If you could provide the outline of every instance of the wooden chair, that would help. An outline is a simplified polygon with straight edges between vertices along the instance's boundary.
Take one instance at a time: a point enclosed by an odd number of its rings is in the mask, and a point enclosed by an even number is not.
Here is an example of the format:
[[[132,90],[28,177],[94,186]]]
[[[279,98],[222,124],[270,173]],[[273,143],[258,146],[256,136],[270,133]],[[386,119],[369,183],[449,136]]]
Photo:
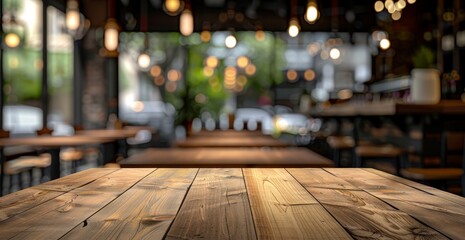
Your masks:
[[[441,160],[440,166],[432,168],[423,168],[415,167],[405,168],[401,170],[401,175],[406,178],[425,183],[442,183],[444,189],[447,182],[455,180],[461,180],[461,187],[462,195],[465,196],[465,178],[464,174],[465,164],[465,132],[447,132],[447,131],[442,134],[441,147]]]

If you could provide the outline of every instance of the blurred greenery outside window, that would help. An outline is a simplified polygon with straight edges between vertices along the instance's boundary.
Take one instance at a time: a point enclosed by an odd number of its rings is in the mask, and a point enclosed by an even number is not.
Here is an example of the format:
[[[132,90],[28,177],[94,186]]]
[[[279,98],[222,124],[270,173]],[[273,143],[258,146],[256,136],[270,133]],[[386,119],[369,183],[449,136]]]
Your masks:
[[[3,0],[4,14],[14,14],[19,23],[24,25],[26,32],[23,40],[23,44],[16,48],[4,48],[4,76],[5,82],[4,89],[6,105],[26,105],[41,108],[41,101],[42,69],[43,68],[42,55],[42,1],[38,0]],[[48,64],[49,120],[58,120],[70,123],[72,119],[72,87],[73,65],[73,39],[66,31],[64,23],[66,14],[51,6],[47,8],[48,34]]]
[[[271,87],[282,82],[283,78],[282,70],[285,65],[284,55],[285,43],[279,38],[270,33],[265,33],[266,37],[258,42],[255,36],[255,32],[236,32],[238,43],[235,48],[229,49],[224,46],[224,39],[228,32],[213,32],[210,42],[203,42],[199,34],[195,33],[188,37],[183,37],[178,33],[128,33],[120,33],[121,51],[119,59],[120,79],[120,109],[130,109],[134,101],[161,101],[172,104],[176,110],[176,125],[200,116],[207,111],[213,119],[218,119],[220,114],[229,111],[226,103],[228,98],[233,95],[237,97],[247,97],[252,96],[246,92],[253,92],[257,102],[261,94],[268,94]],[[138,55],[144,51],[148,52],[151,57],[151,65],[147,68],[141,69],[137,61]],[[236,72],[235,85],[228,88],[225,79],[225,70],[229,67],[234,67]],[[244,67],[239,67],[236,60],[242,56],[247,57],[254,70],[247,73]],[[209,56],[214,56],[218,61],[217,66],[206,70],[206,61]],[[180,79],[172,80],[169,73],[173,70],[178,70],[181,75]],[[148,45],[144,46],[144,37],[148,38]]]

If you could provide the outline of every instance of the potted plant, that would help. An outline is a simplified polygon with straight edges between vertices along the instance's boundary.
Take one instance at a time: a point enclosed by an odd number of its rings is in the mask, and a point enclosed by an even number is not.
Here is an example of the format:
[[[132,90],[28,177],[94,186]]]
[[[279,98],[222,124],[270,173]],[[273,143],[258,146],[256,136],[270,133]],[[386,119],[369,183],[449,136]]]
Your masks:
[[[435,55],[433,51],[429,48],[425,46],[420,46],[420,48],[416,51],[412,57],[412,61],[414,65],[414,68],[411,72],[411,99],[413,103],[424,104],[435,104],[439,103],[441,91],[440,87],[439,72],[435,67]]]

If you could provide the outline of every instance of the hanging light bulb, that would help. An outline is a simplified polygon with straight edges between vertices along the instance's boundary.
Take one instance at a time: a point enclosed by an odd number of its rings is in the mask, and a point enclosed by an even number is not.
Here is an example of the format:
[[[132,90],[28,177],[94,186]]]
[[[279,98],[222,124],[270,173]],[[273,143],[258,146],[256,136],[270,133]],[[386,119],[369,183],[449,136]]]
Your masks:
[[[141,54],[140,54],[137,60],[138,64],[141,69],[148,69],[149,65],[150,67],[151,60],[149,55],[145,52]]]
[[[21,22],[17,21],[14,15],[12,14],[7,20],[3,22],[3,26],[4,38],[3,40],[6,47],[11,48],[15,48],[20,46],[23,42],[25,36],[26,30],[25,26]]]
[[[298,36],[298,35],[300,31],[300,26],[298,22],[297,18],[291,18],[288,29],[289,36],[294,37]]]
[[[307,5],[306,14],[305,12],[304,18],[308,23],[312,24],[316,22],[319,18],[320,14],[318,10],[318,8],[316,0],[310,0]]]
[[[78,6],[78,2],[75,0],[68,0],[67,2],[66,15],[66,27],[71,31],[75,31],[79,28],[81,19],[81,17]]]
[[[164,4],[163,5],[163,9],[167,14],[171,16],[175,16],[177,15],[183,10],[184,6],[184,2],[179,0],[165,0]]]
[[[228,35],[225,39],[225,44],[227,48],[234,48],[236,46],[237,42],[237,41],[236,37],[232,34]]]
[[[383,39],[379,42],[379,44],[380,48],[384,50],[385,50],[389,49],[390,45],[390,43],[389,39],[385,38]]]
[[[180,30],[181,34],[185,36],[190,36],[188,35],[192,34],[194,26],[194,21],[192,13],[189,9],[185,9],[182,13],[180,17]]]
[[[104,29],[104,46],[107,51],[112,52],[116,52],[118,47],[119,26],[115,19],[111,18],[109,18],[106,23]]]

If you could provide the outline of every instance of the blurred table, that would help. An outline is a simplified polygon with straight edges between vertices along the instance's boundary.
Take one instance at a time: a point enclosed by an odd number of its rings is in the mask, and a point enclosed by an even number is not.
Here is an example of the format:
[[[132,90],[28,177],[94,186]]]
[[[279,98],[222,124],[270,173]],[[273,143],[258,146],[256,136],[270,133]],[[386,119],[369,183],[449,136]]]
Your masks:
[[[245,130],[239,131],[233,130],[227,129],[229,130],[218,130],[208,131],[204,130],[199,132],[195,132],[190,135],[189,134],[189,138],[205,137],[226,138],[247,137],[262,137],[266,136],[260,131],[249,131]]]
[[[329,167],[333,166],[333,162],[310,150],[303,148],[279,148],[271,149],[249,148],[191,148],[181,149],[177,148],[163,149],[159,149],[151,148],[125,159],[119,163],[123,167],[209,167],[207,168],[216,167]]]
[[[94,144],[104,144],[109,142],[112,140],[90,137],[92,136],[80,136],[76,135],[70,136],[47,136],[42,136],[33,137],[11,138],[4,138],[0,139],[0,148],[11,146],[28,146],[42,148],[47,151],[51,154],[50,179],[55,179],[60,177],[60,147],[69,147],[85,145]],[[1,174],[2,184],[3,182],[4,172],[2,167]],[[0,194],[3,189],[3,183],[0,187]],[[4,156],[1,157],[3,165]]]
[[[237,136],[235,137],[190,137],[185,140],[180,141],[176,141],[175,146],[183,148],[188,148],[211,147],[273,147],[280,148],[292,146],[292,144],[273,138],[269,136],[245,136],[243,137]]]
[[[6,239],[194,239],[359,239],[367,238],[412,239],[462,239],[465,234],[465,199],[461,197],[371,169],[271,168],[204,168],[198,169],[163,168],[159,169],[91,169],[19,191],[0,198],[0,237]]]

